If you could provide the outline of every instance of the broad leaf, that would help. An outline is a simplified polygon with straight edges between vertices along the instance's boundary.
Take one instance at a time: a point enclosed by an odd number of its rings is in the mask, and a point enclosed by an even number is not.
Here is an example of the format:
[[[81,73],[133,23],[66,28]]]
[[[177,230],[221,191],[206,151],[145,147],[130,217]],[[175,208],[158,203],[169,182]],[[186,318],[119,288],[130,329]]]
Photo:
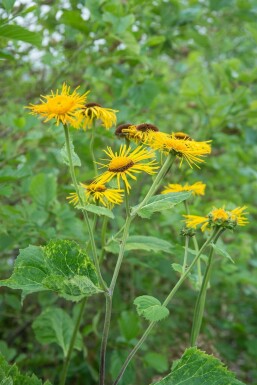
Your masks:
[[[29,189],[30,194],[34,202],[39,206],[41,206],[46,209],[55,201],[56,197],[57,184],[56,179],[53,175],[49,175],[41,173],[34,176],[31,182]]]
[[[31,375],[21,374],[19,370],[15,364],[13,365],[9,365],[2,355],[0,355],[0,385],[43,385],[42,380],[40,380],[33,374]],[[48,381],[43,384],[46,385],[51,385],[49,381]]]
[[[4,26],[0,26],[0,36],[8,39],[19,40],[36,46],[40,46],[42,38],[40,33],[30,31],[20,26],[16,25],[2,25]]]
[[[61,296],[69,300],[77,301],[87,296],[100,292],[98,285],[95,269],[93,264],[86,254],[74,241],[61,240],[52,241],[44,247],[29,246],[28,248],[21,250],[20,255],[16,258],[14,269],[12,276],[8,279],[0,281],[0,286],[6,286],[15,289],[21,289],[24,295],[35,292],[47,290],[53,290]]]
[[[68,352],[69,344],[70,344],[75,325],[74,321],[72,319],[65,311],[60,308],[53,307],[45,310],[37,317],[32,326],[35,333],[37,339],[40,343],[45,344],[55,343],[61,347],[63,351],[64,356],[66,357]],[[83,349],[82,348],[82,338],[80,333],[78,333],[76,339],[74,347],[79,350]]]
[[[81,161],[79,157],[76,152],[75,152],[73,143],[70,137],[70,144],[72,160],[74,166],[81,167]],[[66,142],[61,150],[61,155],[63,163],[64,163],[69,166],[69,161],[67,149],[66,144]]]
[[[135,250],[142,250],[158,252],[160,251],[170,253],[173,246],[170,242],[161,239],[156,237],[148,236],[130,236],[127,241],[125,248],[126,251]],[[113,253],[117,253],[119,250],[119,246],[117,242],[113,242],[111,243],[105,247],[106,250]]]
[[[154,212],[159,212],[173,208],[174,206],[184,201],[190,197],[191,196],[191,192],[180,192],[178,193],[173,193],[156,195],[149,199],[148,203],[141,208],[137,213],[140,217],[145,218],[150,218],[151,216]],[[133,209],[136,211],[137,207],[136,205]],[[133,214],[133,210],[132,209],[132,214]]]
[[[110,209],[104,207],[91,204],[89,204],[83,207],[83,208],[88,211],[98,215],[101,215],[109,217],[109,218],[114,219],[114,215]]]
[[[137,297],[134,301],[135,306],[136,304],[138,314],[146,319],[151,322],[157,322],[165,318],[169,315],[169,311],[165,306],[161,305],[160,301],[154,297],[145,295]]]
[[[168,360],[166,356],[159,353],[153,352],[149,352],[144,356],[144,360],[147,365],[148,368],[149,366],[155,369],[158,373],[162,373],[168,370],[169,366],[168,364]]]
[[[228,259],[233,263],[235,263],[234,261],[227,251],[213,243],[211,243],[211,248],[212,246],[214,250],[217,254],[227,258]]]
[[[195,348],[190,348],[186,350],[181,359],[180,359],[174,363],[172,372],[167,376],[161,380],[153,384],[154,385],[218,385],[245,385],[236,379],[233,373],[229,372],[226,368],[218,359],[203,352]]]

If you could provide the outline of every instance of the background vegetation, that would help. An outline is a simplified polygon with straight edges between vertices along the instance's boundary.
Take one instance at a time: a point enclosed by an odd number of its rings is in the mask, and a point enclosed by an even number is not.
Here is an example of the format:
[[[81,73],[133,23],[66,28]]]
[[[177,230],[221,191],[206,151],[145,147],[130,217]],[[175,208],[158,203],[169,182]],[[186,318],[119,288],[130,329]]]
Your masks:
[[[167,182],[193,182],[200,180],[207,184],[206,197],[194,199],[193,214],[206,214],[214,206],[247,204],[250,215],[250,225],[233,233],[227,233],[222,237],[226,249],[236,264],[223,257],[218,257],[207,304],[206,315],[201,337],[201,348],[218,356],[247,384],[257,384],[256,353],[257,284],[256,261],[257,246],[255,230],[257,194],[257,58],[257,5],[255,0],[156,0],[152,1],[138,0],[48,0],[35,2],[4,0],[0,3],[0,82],[1,86],[0,119],[1,128],[0,161],[1,226],[0,231],[1,278],[9,277],[18,249],[32,245],[42,245],[54,238],[73,239],[83,245],[87,237],[86,229],[79,213],[67,203],[66,196],[71,190],[69,177],[61,156],[64,139],[62,128],[45,124],[28,114],[24,106],[38,101],[40,93],[44,95],[57,88],[66,80],[72,87],[80,85],[83,92],[90,89],[90,100],[119,111],[118,122],[151,122],[165,132],[184,131],[197,140],[212,140],[213,152],[201,170],[191,170],[184,164]],[[181,216],[184,212],[182,204],[171,217],[169,212],[156,215],[148,222],[138,219],[133,225],[131,234],[158,236],[172,243],[173,248],[166,253],[141,250],[127,252],[115,296],[113,323],[108,360],[111,375],[115,376],[121,360],[146,328],[144,322],[139,319],[132,304],[134,297],[146,293],[163,299],[177,278],[170,264],[182,262]],[[41,345],[39,335],[36,344],[32,321],[47,307],[64,308],[72,318],[78,310],[50,293],[29,296],[21,306],[19,292],[1,288],[0,304],[1,310],[0,324],[1,330],[0,352],[11,362],[16,359],[21,369],[31,371],[42,377],[55,381],[62,363],[60,347],[55,344]],[[172,361],[180,356],[188,344],[194,303],[197,294],[192,284],[187,283],[177,295],[169,318],[163,321],[161,328],[156,328],[127,372],[122,384],[150,383],[156,374],[167,372]],[[99,354],[98,343],[103,321],[104,298],[94,297],[88,301],[81,333],[86,345],[82,353],[74,354],[70,368],[73,384],[96,383]],[[84,182],[93,178],[93,165],[88,151],[90,132],[74,132],[75,145],[82,163],[78,178]],[[112,130],[108,132],[99,127],[96,131],[97,155],[101,156],[102,148],[107,144],[118,146]],[[109,279],[116,257],[110,248],[105,263],[105,278]],[[144,176],[134,189],[131,199],[135,202],[145,188]]]

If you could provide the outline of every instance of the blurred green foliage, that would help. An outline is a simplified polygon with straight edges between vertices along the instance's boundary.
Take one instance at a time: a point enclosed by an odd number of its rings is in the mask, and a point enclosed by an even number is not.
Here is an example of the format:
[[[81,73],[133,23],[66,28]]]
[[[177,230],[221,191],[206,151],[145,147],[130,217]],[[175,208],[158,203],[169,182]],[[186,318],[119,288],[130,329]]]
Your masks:
[[[0,192],[1,196],[0,221],[1,278],[8,278],[19,249],[31,245],[45,245],[51,238],[72,239],[83,245],[88,238],[81,214],[67,203],[66,197],[72,190],[70,179],[62,158],[64,139],[62,128],[43,123],[30,115],[24,106],[38,101],[40,96],[57,89],[65,80],[73,87],[80,85],[82,93],[90,88],[89,100],[119,110],[118,121],[135,123],[150,122],[167,132],[184,131],[197,140],[212,140],[213,151],[201,168],[192,170],[185,164],[180,168],[176,167],[167,182],[181,183],[202,180],[207,186],[205,198],[195,198],[191,212],[200,215],[208,213],[213,206],[227,205],[231,207],[247,204],[250,215],[250,225],[233,233],[226,232],[218,246],[225,248],[234,261],[218,256],[207,301],[206,316],[202,330],[201,348],[220,357],[239,378],[249,384],[257,384],[256,354],[257,274],[255,223],[257,214],[257,62],[257,5],[255,0],[156,0],[152,1],[132,0],[55,0],[31,2],[4,0],[0,4],[0,71],[1,97]],[[108,359],[111,376],[115,377],[125,356],[145,329],[145,323],[138,318],[132,304],[135,297],[146,294],[163,299],[178,277],[170,264],[182,262],[183,240],[179,235],[183,210],[182,204],[172,212],[155,213],[150,220],[138,219],[132,226],[131,236],[159,236],[173,245],[170,252],[128,249],[115,295],[113,319]],[[22,371],[31,371],[41,378],[48,378],[54,383],[62,364],[61,349],[56,345],[42,346],[36,342],[32,330],[32,322],[46,307],[65,308],[71,321],[78,310],[50,293],[33,294],[21,306],[19,293],[1,288],[1,331],[0,351],[10,361],[16,360]],[[171,314],[149,338],[126,374],[122,384],[147,383],[158,379],[155,375],[169,370],[167,363],[178,358],[188,345],[194,303],[197,293],[188,282],[177,295],[169,310]],[[82,353],[74,352],[69,373],[75,384],[82,384],[86,375],[88,385],[97,382],[99,339],[102,329],[104,306],[103,299],[95,297],[88,302],[81,333],[86,346]],[[89,151],[90,132],[73,132],[74,145],[83,165],[76,171],[81,182],[89,181],[95,173]],[[118,147],[119,143],[112,133],[96,127],[97,156],[101,158],[103,149],[107,144]],[[147,190],[148,177],[141,177],[133,189],[132,205],[137,204],[139,196]],[[109,281],[116,259],[110,247],[104,262],[104,275]],[[115,232],[122,223],[109,223],[109,234]],[[100,232],[96,232],[96,241],[100,240]]]

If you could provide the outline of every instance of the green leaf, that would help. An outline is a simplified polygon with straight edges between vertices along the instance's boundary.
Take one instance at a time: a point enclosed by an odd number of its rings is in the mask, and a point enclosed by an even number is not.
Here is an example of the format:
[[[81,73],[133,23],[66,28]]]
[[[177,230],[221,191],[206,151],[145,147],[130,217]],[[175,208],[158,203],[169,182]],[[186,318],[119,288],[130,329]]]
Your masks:
[[[127,356],[126,352],[116,350],[112,353],[110,363],[110,373],[113,381],[116,379],[123,364]],[[121,381],[118,383],[121,385],[130,385],[135,384],[135,373],[136,375],[135,367],[133,362],[131,362],[127,369],[122,377]]]
[[[169,311],[165,306],[161,305],[160,301],[154,297],[146,295],[145,295],[137,297],[134,301],[135,306],[136,304],[138,315],[142,316],[146,319],[151,322],[157,322],[163,319],[168,316],[169,312]]]
[[[2,0],[2,4],[4,8],[5,8],[7,12],[10,12],[12,9],[15,3],[15,0]]]
[[[145,355],[144,360],[147,365],[148,368],[149,366],[155,369],[157,372],[162,373],[165,371],[167,371],[169,367],[168,365],[168,361],[167,357],[161,354],[153,352],[150,352]]]
[[[234,261],[227,251],[213,243],[210,244],[211,246],[217,254],[222,256],[228,259],[233,263],[235,263]]]
[[[172,372],[167,376],[161,380],[152,385],[178,385],[180,384],[187,385],[244,385],[243,383],[235,378],[234,374],[228,371],[218,359],[203,352],[194,347],[186,350],[181,359],[180,359],[174,363]]]
[[[55,176],[41,173],[34,176],[29,187],[29,191],[32,198],[35,203],[39,206],[41,206],[46,209],[54,202],[56,198],[57,184]]]
[[[70,144],[72,160],[74,166],[81,167],[81,161],[79,157],[76,153],[74,149],[74,146],[72,141],[70,137]],[[63,163],[69,166],[69,161],[67,149],[66,144],[66,142],[60,152]]]
[[[85,297],[101,292],[98,286],[97,278],[94,266],[86,254],[79,246],[76,242],[65,240],[50,241],[45,247],[30,246],[22,250],[16,260],[12,276],[8,279],[0,281],[0,286],[6,286],[15,289],[21,289],[24,296],[28,294],[40,291],[51,290],[59,294],[60,296],[73,301],[78,301]]]
[[[166,40],[165,36],[160,35],[158,36],[151,36],[147,41],[147,45],[149,46],[153,46],[161,44]]]
[[[183,270],[183,266],[179,264],[175,263],[174,263],[170,266],[172,266],[173,270],[181,274],[182,274]]]
[[[69,345],[71,341],[72,336],[75,325],[72,319],[63,309],[54,307],[45,309],[36,319],[33,323],[32,326],[38,341],[43,344],[48,344],[55,343],[62,348],[64,356],[65,357],[67,356]],[[82,337],[80,333],[78,333],[76,339],[74,347],[75,349],[80,350],[82,349]]]
[[[0,385],[43,385],[42,380],[39,380],[34,374],[30,375],[21,374],[19,370],[15,364],[13,365],[9,365],[2,355],[0,355]],[[46,385],[50,385],[52,384],[48,381],[43,384]]]
[[[128,341],[129,341],[137,337],[140,331],[139,319],[138,319],[137,315],[133,312],[127,311],[123,311],[118,321],[120,330],[123,337]]]
[[[81,17],[80,12],[73,10],[70,11],[64,10],[61,18],[61,22],[73,28],[82,32],[83,33],[88,34],[89,30],[88,23]]]
[[[137,250],[142,250],[158,252],[161,251],[165,252],[170,253],[173,246],[170,242],[161,239],[156,237],[148,236],[130,236],[127,241],[125,248],[126,251]],[[119,250],[119,244],[114,242],[111,243],[105,247],[106,250],[113,253],[117,253]]]
[[[2,25],[4,26],[0,26],[0,36],[9,39],[17,40],[32,44],[32,45],[39,46],[41,45],[41,38],[42,40],[41,34],[36,32],[32,32],[20,26],[16,25]]]
[[[171,208],[187,199],[191,196],[191,192],[182,192],[178,193],[173,193],[156,195],[149,199],[148,203],[140,209],[137,213],[140,217],[145,218],[150,218],[153,213],[171,209]],[[133,214],[133,210],[137,210],[137,206],[135,206],[132,211],[132,215]]]
[[[111,210],[108,209],[108,208],[91,204],[89,204],[83,207],[83,208],[88,211],[101,216],[101,215],[106,216],[112,219],[114,219],[114,215]]]

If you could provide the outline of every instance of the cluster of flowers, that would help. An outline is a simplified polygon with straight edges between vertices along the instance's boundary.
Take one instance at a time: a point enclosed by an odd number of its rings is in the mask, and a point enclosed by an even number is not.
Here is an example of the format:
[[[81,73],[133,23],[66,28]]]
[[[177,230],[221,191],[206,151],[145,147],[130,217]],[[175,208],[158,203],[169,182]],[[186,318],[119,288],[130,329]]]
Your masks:
[[[101,175],[97,176],[93,182],[88,185],[82,184],[85,200],[101,204],[107,207],[122,203],[124,191],[123,184],[128,194],[131,188],[128,177],[136,181],[136,174],[143,172],[153,175],[159,167],[155,159],[155,150],[159,151],[166,155],[171,154],[180,159],[182,164],[184,159],[190,167],[197,166],[204,162],[204,157],[211,152],[210,141],[195,141],[185,133],[175,132],[169,134],[162,132],[153,124],[145,123],[137,125],[128,123],[117,126],[115,133],[117,137],[126,139],[126,144],[121,145],[119,151],[115,152],[109,147],[104,152],[108,158],[97,164],[105,170]],[[116,124],[116,110],[105,108],[98,104],[87,101],[89,91],[82,95],[78,93],[76,88],[72,93],[67,85],[63,84],[61,92],[52,93],[46,96],[42,96],[41,103],[36,105],[32,104],[28,107],[34,115],[39,115],[45,118],[45,122],[54,119],[57,125],[61,123],[65,126],[69,125],[77,129],[91,129],[95,119],[100,119],[104,128],[109,129]],[[185,216],[187,228],[196,228],[197,225],[202,224],[202,230],[215,226],[224,226],[232,228],[237,224],[242,226],[247,223],[243,215],[244,207],[228,211],[223,208],[218,209],[214,208],[206,217],[199,217],[191,215]],[[194,184],[182,186],[177,184],[170,184],[161,192],[164,194],[172,192],[191,191],[196,195],[204,195],[205,185],[200,182]],[[76,205],[80,202],[77,193],[71,193],[67,199]],[[105,185],[116,177],[118,188],[113,190]],[[136,142],[137,146],[134,150],[129,146],[130,141]]]

